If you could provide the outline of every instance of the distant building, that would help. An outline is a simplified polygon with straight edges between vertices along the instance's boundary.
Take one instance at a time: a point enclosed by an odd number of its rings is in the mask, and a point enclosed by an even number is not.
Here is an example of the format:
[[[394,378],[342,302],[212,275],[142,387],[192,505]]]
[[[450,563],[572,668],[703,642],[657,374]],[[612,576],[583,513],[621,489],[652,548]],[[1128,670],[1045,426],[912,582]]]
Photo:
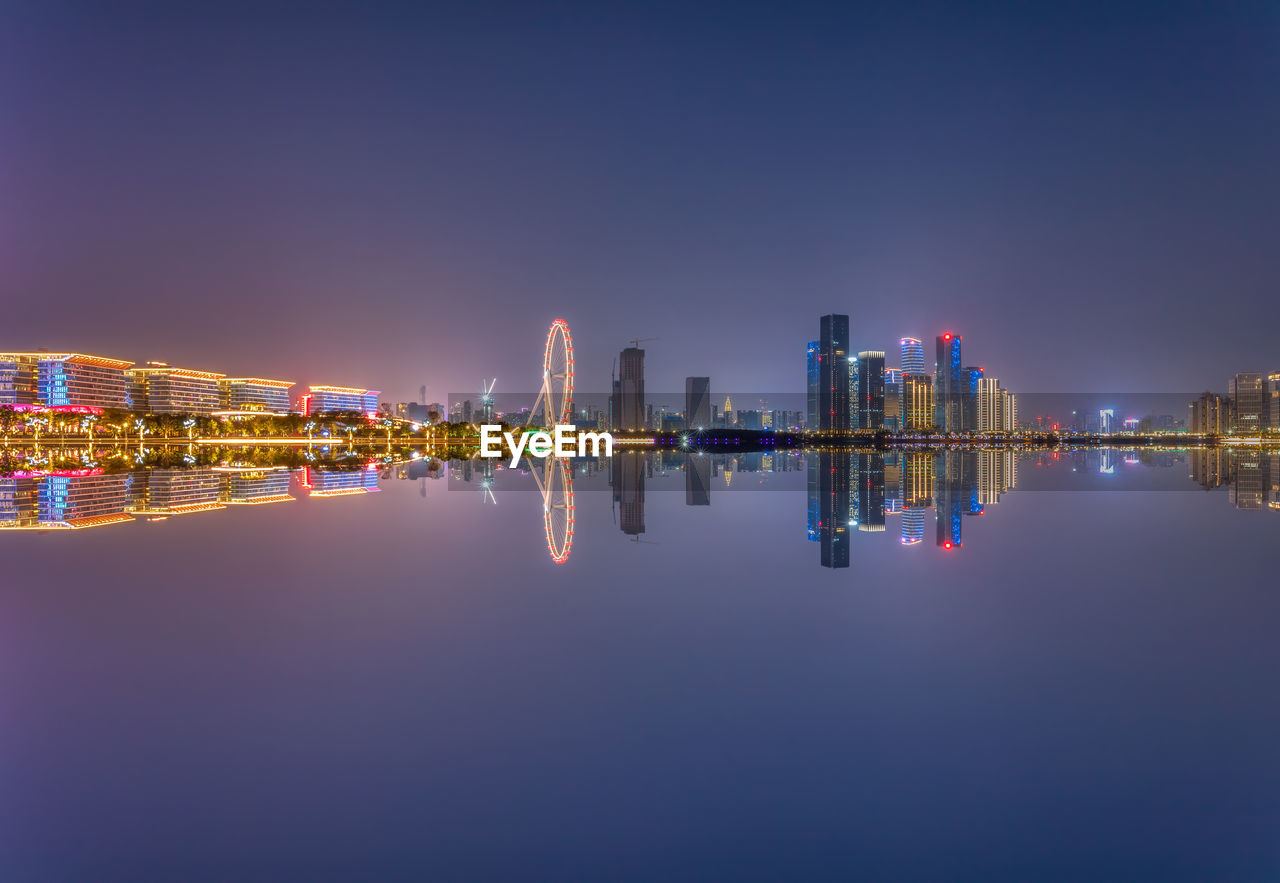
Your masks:
[[[926,369],[922,341],[915,338],[905,337],[900,340],[901,358],[901,374],[926,374]]]
[[[819,364],[820,341],[810,341],[807,345],[807,394],[806,427],[811,430],[818,428],[819,424],[818,414],[819,408],[819,389],[820,375]]]
[[[903,430],[916,431],[929,429],[934,426],[935,410],[933,399],[934,382],[929,374],[903,374],[902,379],[902,412]]]
[[[829,314],[820,318],[819,361],[819,415],[818,428],[825,432],[841,432],[849,429],[851,417],[848,376],[849,316],[840,314]]]
[[[875,430],[883,429],[885,421],[885,354],[881,351],[863,351],[857,354],[857,386],[858,390],[857,409],[857,424],[859,428]]]
[[[1261,373],[1238,373],[1230,381],[1229,395],[1232,401],[1233,424],[1231,429],[1237,434],[1256,435],[1265,428],[1267,421],[1267,398],[1264,392],[1263,379]]]
[[[691,429],[702,429],[712,426],[710,392],[710,377],[687,377],[685,383],[685,425]]]
[[[936,354],[934,384],[934,423],[937,429],[946,432],[960,432],[964,427],[964,404],[970,380],[963,372],[961,357],[961,336],[946,333],[936,337]]]
[[[295,382],[257,378],[224,378],[218,380],[220,399],[220,406],[223,410],[237,412],[263,412],[286,413],[291,410],[291,401],[289,391]]]
[[[1103,435],[1115,433],[1117,429],[1114,409],[1100,409],[1098,413],[1098,432]]]
[[[1223,434],[1230,426],[1230,404],[1226,397],[1207,391],[1189,405],[1189,431],[1196,434]]]
[[[371,416],[376,415],[378,408],[377,398],[381,391],[367,389],[330,386],[310,386],[307,394],[302,397],[302,413],[306,415],[334,412],[358,412]]]
[[[134,362],[77,353],[28,352],[24,353],[0,353],[0,405],[41,405],[51,407],[71,406],[126,409],[131,406],[129,384],[125,371]]]

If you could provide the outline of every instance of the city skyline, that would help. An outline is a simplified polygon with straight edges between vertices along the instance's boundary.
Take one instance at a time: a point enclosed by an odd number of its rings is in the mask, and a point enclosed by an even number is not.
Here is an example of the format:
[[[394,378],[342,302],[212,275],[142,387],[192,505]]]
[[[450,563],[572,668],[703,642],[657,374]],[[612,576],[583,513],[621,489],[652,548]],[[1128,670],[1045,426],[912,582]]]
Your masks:
[[[424,12],[313,11],[303,23],[265,4],[253,19],[61,11],[45,5],[6,10],[0,34],[0,129],[4,130],[6,207],[0,215],[0,288],[7,304],[28,305],[8,322],[6,344],[80,348],[323,384],[342,377],[408,401],[425,380],[431,400],[491,378],[527,377],[537,362],[492,327],[540,327],[562,314],[580,331],[579,372],[601,379],[628,338],[650,336],[651,387],[679,390],[686,375],[718,375],[725,387],[798,389],[791,350],[766,342],[811,340],[810,316],[843,311],[853,316],[853,346],[888,350],[904,334],[928,340],[951,328],[1026,389],[1050,391],[1192,391],[1242,370],[1267,371],[1280,318],[1280,259],[1270,240],[1280,193],[1277,10],[1168,7],[1156,22],[1133,8],[918,10],[812,7],[808,16],[716,6],[652,9],[639,29],[631,12],[595,8],[532,40],[516,40],[476,11],[457,9],[424,23]],[[1102,357],[1069,367],[1044,355],[1084,348]],[[1204,333],[1205,307],[1233,320],[1230,333]],[[333,67],[314,46],[328,45],[346,61]]]

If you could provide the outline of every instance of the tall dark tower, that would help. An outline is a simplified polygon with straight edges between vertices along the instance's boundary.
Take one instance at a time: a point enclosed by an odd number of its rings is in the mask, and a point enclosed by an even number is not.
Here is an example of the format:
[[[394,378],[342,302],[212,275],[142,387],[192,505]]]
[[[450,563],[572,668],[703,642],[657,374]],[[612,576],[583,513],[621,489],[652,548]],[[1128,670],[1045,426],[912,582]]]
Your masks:
[[[614,428],[626,431],[642,430],[647,426],[644,390],[644,350],[637,347],[628,347],[621,352],[619,358],[619,375],[615,389],[616,410],[613,419]]]
[[[810,430],[818,429],[819,396],[820,376],[819,363],[820,342],[815,340],[807,343],[807,406],[805,427]]]
[[[964,401],[969,385],[962,366],[961,355],[961,336],[946,333],[936,337],[935,387],[934,391],[935,425],[939,430],[947,432],[960,432],[963,428]]]
[[[840,314],[830,314],[820,318],[818,426],[824,432],[846,432],[850,426],[850,407],[848,373],[849,316]]]
[[[850,564],[850,542],[849,529],[851,494],[850,481],[851,455],[828,452],[823,452],[816,455],[818,463],[818,481],[820,560],[821,566],[832,568],[847,568]]]
[[[857,426],[862,429],[883,429],[885,420],[885,354],[881,351],[862,351],[857,356],[857,378],[858,400],[856,405],[857,411]]]

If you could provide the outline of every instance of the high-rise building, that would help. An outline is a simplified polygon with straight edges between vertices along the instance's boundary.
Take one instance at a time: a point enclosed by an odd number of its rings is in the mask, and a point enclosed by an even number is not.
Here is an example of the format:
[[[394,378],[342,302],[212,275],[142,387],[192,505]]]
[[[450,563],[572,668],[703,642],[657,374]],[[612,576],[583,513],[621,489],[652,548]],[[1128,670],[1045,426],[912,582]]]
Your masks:
[[[901,374],[926,374],[926,369],[922,341],[914,338],[905,337],[900,340],[901,356]]]
[[[687,377],[685,384],[685,424],[688,429],[703,429],[712,426],[710,394],[710,377]]]
[[[964,403],[968,388],[968,378],[963,371],[961,359],[961,336],[947,333],[936,337],[936,355],[934,385],[934,423],[937,429],[946,432],[960,432],[964,427]]]
[[[902,428],[902,373],[901,369],[885,368],[884,425],[888,430],[896,431]]]
[[[818,467],[820,564],[825,568],[847,568],[850,564],[849,531],[850,511],[850,481],[851,463],[849,454],[822,452],[817,455]]]
[[[963,427],[965,431],[975,431],[978,427],[978,410],[977,405],[978,385],[985,373],[981,367],[965,367],[963,374],[967,382],[963,403]]]
[[[218,381],[220,396],[220,407],[226,411],[239,412],[254,412],[285,413],[290,411],[290,400],[289,391],[295,383],[291,381],[274,380],[259,378],[223,378]]]
[[[219,373],[180,368],[154,361],[128,370],[132,407],[136,411],[152,414],[193,414],[208,415],[219,409],[222,401],[220,382],[226,376]]]
[[[710,496],[712,457],[704,453],[690,453],[685,456],[685,478],[686,506],[710,506]]]
[[[926,374],[903,374],[902,379],[902,421],[903,429],[909,431],[927,430],[934,426],[935,412],[933,397],[933,378]]]
[[[1016,398],[1000,386],[998,379],[984,377],[977,380],[976,412],[977,416],[976,430],[983,432],[1010,432],[1016,430]]]
[[[1261,373],[1238,373],[1231,379],[1229,393],[1232,402],[1233,418],[1232,430],[1237,434],[1255,435],[1263,430],[1267,421],[1267,398],[1264,393],[1263,379]]]
[[[649,416],[645,401],[644,382],[644,350],[637,347],[629,347],[621,351],[619,358],[619,376],[614,380],[613,399],[613,429],[623,431],[639,431],[647,428]]]
[[[819,361],[820,342],[815,340],[807,343],[807,395],[806,428],[812,430],[818,428],[819,424],[818,416],[819,406],[819,384],[820,380]]]
[[[1100,434],[1111,434],[1117,431],[1115,413],[1114,409],[1100,409],[1098,413],[1098,430]]]
[[[1225,433],[1230,426],[1230,409],[1229,400],[1220,395],[1206,391],[1189,404],[1189,424],[1190,432],[1200,435],[1217,434]]]
[[[302,396],[302,414],[307,415],[334,412],[360,412],[372,417],[377,413],[377,398],[381,391],[356,388],[329,386],[310,386],[308,393]],[[466,411],[467,416],[463,419],[469,419],[470,410],[468,401]]]
[[[819,378],[819,430],[826,432],[843,432],[850,428],[851,417],[848,374],[849,316],[840,314],[831,314],[820,317]]]
[[[884,455],[876,453],[855,454],[855,488],[857,520],[857,527],[860,532],[880,532],[885,530],[886,523],[885,514],[886,504]]]
[[[614,502],[618,505],[620,514],[620,528],[623,533],[632,536],[637,536],[645,532],[645,482],[648,461],[646,455],[633,451],[626,451],[610,459],[611,481]]]
[[[65,406],[126,409],[130,407],[130,388],[125,372],[134,362],[77,353],[26,352],[22,353],[0,353],[0,404],[21,405]]]
[[[1266,428],[1272,432],[1280,432],[1280,372],[1271,372],[1268,376],[1264,388],[1264,397],[1267,417],[1266,422]]]
[[[881,351],[862,351],[857,356],[857,424],[859,428],[875,430],[883,429],[885,420],[885,354]]]

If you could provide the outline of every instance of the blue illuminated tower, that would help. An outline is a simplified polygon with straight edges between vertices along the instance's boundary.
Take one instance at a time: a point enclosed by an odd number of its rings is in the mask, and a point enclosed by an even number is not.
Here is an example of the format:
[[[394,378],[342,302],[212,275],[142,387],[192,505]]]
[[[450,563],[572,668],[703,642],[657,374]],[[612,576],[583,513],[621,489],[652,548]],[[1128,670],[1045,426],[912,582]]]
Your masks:
[[[922,341],[914,338],[905,337],[900,339],[901,355],[901,370],[903,374],[925,374],[925,364]]]

